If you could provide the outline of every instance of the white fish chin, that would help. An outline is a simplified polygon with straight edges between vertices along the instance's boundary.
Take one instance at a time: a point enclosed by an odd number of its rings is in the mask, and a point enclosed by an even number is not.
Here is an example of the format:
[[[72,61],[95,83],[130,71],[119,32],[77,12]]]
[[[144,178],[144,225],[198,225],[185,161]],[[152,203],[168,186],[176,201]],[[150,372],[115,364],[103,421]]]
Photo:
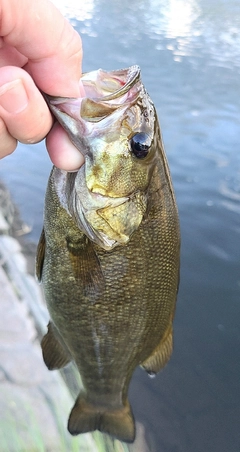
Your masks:
[[[75,220],[79,228],[91,241],[95,243],[103,249],[109,251],[119,245],[125,245],[129,240],[134,231],[137,229],[141,222],[146,209],[147,201],[147,195],[141,192],[137,192],[127,197],[120,197],[116,198],[104,196],[98,193],[92,192],[88,189],[85,179],[85,165],[83,165],[77,174],[71,191],[67,172],[54,168],[54,176],[55,186],[59,200],[62,206]]]
[[[88,238],[102,248],[106,250],[111,250],[116,246],[121,243],[117,239],[116,235],[107,223],[98,216],[98,211],[93,208],[90,210],[85,210],[81,201],[77,196],[75,199],[74,213],[74,217],[77,222],[78,226],[85,234]],[[111,238],[108,230],[108,235],[103,231],[107,229],[110,230]]]
[[[75,180],[74,187],[70,193],[69,187],[68,173],[55,167],[54,168],[54,179],[55,187],[61,206],[74,218],[82,232],[85,233],[88,238],[105,250],[111,250],[117,245],[126,243],[130,238],[123,234],[119,235],[99,213],[109,210],[107,209],[117,208],[129,201],[129,197],[121,197],[117,198],[107,197],[100,194],[89,191],[86,185],[85,178],[85,165],[83,165],[78,172]]]
[[[126,243],[130,238],[118,233],[111,225],[110,222],[106,221],[101,215],[101,212],[106,212],[110,209],[117,208],[121,206],[129,201],[129,197],[122,197],[116,198],[104,196],[98,193],[89,191],[86,184],[85,177],[85,164],[80,168],[75,181],[75,185],[72,202],[73,212],[71,212],[77,222],[79,227],[89,238],[92,241],[105,250],[111,250],[117,245]]]

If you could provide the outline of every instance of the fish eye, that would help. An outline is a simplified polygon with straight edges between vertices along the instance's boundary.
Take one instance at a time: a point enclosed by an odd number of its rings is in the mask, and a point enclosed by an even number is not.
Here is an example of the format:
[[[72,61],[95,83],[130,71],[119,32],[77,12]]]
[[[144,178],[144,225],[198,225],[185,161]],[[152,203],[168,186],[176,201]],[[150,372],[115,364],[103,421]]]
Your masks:
[[[151,142],[149,135],[145,133],[141,132],[136,134],[131,138],[130,143],[131,148],[132,152],[138,159],[142,159],[146,157],[148,154],[150,148]]]

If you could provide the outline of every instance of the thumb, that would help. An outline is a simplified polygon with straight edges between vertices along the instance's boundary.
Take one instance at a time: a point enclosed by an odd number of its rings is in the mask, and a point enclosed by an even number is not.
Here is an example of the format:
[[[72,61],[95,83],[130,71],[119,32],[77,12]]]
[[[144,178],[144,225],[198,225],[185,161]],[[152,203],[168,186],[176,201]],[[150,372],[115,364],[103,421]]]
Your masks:
[[[49,131],[53,122],[51,114],[40,92],[27,72],[21,68],[8,66],[0,69],[0,117],[4,122],[9,134],[17,140],[26,143],[34,143],[39,141],[44,138]]]

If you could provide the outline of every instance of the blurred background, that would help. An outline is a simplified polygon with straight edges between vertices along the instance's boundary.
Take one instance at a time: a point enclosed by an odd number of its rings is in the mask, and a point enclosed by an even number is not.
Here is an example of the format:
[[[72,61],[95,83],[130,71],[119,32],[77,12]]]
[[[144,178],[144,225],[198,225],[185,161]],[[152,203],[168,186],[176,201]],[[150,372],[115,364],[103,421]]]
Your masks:
[[[141,68],[143,81],[157,109],[179,209],[182,239],[181,268],[181,281],[174,327],[175,346],[171,362],[155,379],[151,379],[140,369],[136,370],[130,389],[130,397],[136,419],[143,424],[151,452],[237,452],[240,442],[240,255],[240,202],[240,118],[240,1],[234,0],[53,0],[58,7],[82,36],[84,53],[83,71],[91,71],[100,67],[107,70],[118,69],[137,63]],[[36,244],[41,231],[45,189],[51,165],[43,142],[36,145],[20,145],[15,153],[0,162],[0,179],[6,184],[19,208],[23,219],[32,229],[27,238]]]

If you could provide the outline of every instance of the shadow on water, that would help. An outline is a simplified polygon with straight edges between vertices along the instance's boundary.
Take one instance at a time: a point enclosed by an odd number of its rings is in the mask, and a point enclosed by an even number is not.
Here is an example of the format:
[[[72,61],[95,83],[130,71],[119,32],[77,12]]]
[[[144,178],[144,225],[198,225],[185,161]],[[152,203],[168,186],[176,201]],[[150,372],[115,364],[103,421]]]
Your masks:
[[[131,383],[130,396],[137,420],[142,422],[152,451],[161,452],[237,452],[240,442],[240,386],[239,382],[240,308],[239,239],[240,162],[239,143],[240,130],[239,111],[240,34],[240,3],[235,0],[152,0],[128,1],[90,0],[82,2],[54,0],[82,35],[84,50],[84,71],[99,68],[112,69],[137,64],[141,66],[143,80],[157,107],[177,198],[181,222],[182,244],[181,282],[175,324],[175,346],[173,356],[166,369],[154,379],[150,379],[138,368]],[[50,167],[43,143],[33,147],[21,146],[15,154],[1,162],[0,175],[10,188],[26,222],[34,227],[30,238],[36,241],[41,230],[43,201],[46,182]]]

